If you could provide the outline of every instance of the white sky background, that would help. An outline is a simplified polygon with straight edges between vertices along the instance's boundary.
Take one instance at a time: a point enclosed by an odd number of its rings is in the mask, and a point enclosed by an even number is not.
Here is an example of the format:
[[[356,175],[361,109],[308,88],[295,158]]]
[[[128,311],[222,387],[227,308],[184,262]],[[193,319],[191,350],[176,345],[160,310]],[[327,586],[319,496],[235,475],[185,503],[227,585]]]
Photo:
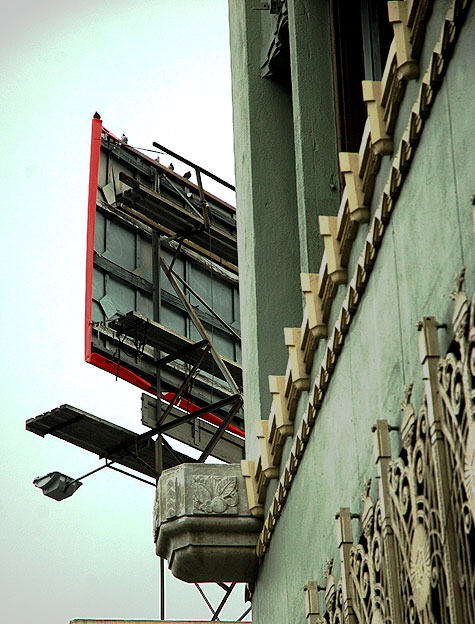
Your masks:
[[[97,109],[106,128],[119,136],[125,132],[132,146],[152,148],[154,139],[232,183],[233,171],[227,0],[104,0],[98,1],[18,0],[3,5],[0,26],[0,71],[1,303],[2,354],[1,361],[0,519],[0,622],[21,624],[66,624],[72,618],[159,618],[158,561],[154,554],[151,519],[154,489],[107,469],[89,478],[74,496],[60,503],[44,497],[31,483],[34,477],[56,469],[76,478],[99,465],[97,457],[54,438],[41,438],[24,430],[25,420],[66,403],[140,432],[140,391],[83,361],[84,282],[88,177],[91,117]],[[210,618],[209,611],[193,586],[186,586],[167,575],[167,619]],[[223,613],[223,619],[236,619],[244,610],[241,585],[232,607]],[[213,587],[216,605],[223,593]]]

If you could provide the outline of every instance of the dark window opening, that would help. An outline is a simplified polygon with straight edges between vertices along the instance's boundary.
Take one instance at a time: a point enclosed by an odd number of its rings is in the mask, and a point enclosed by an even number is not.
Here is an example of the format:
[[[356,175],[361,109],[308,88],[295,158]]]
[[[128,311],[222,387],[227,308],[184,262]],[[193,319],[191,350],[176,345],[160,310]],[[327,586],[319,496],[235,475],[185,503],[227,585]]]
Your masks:
[[[342,0],[330,0],[330,9],[333,76],[337,142],[337,150],[354,152],[359,150],[363,130],[366,119],[366,108],[362,98],[362,80],[381,80],[388,52],[393,36],[392,27],[388,20],[387,0],[353,0],[349,3]]]

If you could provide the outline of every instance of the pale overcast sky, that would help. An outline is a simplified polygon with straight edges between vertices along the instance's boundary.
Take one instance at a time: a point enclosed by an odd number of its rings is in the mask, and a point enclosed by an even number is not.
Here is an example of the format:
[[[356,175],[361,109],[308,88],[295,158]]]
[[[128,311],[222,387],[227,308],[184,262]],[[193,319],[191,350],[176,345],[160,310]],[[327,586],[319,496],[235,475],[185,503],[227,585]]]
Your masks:
[[[100,465],[96,457],[52,437],[43,439],[24,430],[25,420],[66,403],[140,432],[140,391],[83,362],[84,271],[90,129],[92,115],[99,110],[105,127],[117,135],[127,134],[130,145],[147,148],[155,140],[232,182],[233,170],[227,0],[103,0],[99,2],[88,0],[19,0],[3,5],[0,25],[1,197],[1,309],[2,347],[0,467],[1,542],[0,622],[22,624],[65,624],[72,618],[159,618],[158,561],[154,554],[151,523],[154,489],[107,469],[89,478],[74,496],[60,503],[46,498],[32,484],[32,478],[57,469],[75,478]],[[209,611],[193,586],[186,586],[167,575],[167,619],[210,618]],[[235,620],[244,610],[241,585],[236,591],[238,597],[222,617]],[[218,602],[223,592],[213,589],[212,594]]]

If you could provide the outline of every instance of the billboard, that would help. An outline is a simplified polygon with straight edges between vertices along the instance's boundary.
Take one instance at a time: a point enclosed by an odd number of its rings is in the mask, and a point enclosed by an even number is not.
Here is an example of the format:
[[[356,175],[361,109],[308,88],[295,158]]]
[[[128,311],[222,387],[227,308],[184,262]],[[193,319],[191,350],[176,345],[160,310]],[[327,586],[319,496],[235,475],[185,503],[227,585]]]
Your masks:
[[[202,188],[199,169],[196,173],[196,183],[192,181],[193,173],[184,170],[182,175],[116,137],[104,128],[100,119],[93,119],[92,128],[88,212],[86,278],[85,360],[154,395],[159,387],[161,398],[169,402],[179,395],[176,406],[188,412],[199,409],[201,419],[217,425],[229,414],[229,401],[242,389],[236,226],[235,208]],[[242,413],[238,411],[226,431],[244,437],[244,429]],[[216,406],[207,413],[204,409],[208,404]]]

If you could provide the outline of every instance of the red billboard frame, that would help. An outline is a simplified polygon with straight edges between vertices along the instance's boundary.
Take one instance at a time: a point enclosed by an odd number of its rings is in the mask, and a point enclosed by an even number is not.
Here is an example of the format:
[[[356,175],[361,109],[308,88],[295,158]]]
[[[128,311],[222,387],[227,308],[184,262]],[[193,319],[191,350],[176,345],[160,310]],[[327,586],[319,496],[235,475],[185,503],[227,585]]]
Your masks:
[[[124,380],[149,393],[157,395],[151,384],[135,373],[98,353],[94,353],[92,349],[92,329],[93,325],[92,316],[94,253],[96,205],[102,134],[105,132],[113,138],[120,140],[104,128],[100,118],[93,118],[91,129],[90,163],[88,197],[87,220],[86,278],[85,291],[85,361]],[[189,412],[192,412],[202,408],[186,399],[182,399],[177,402],[177,406]],[[221,425],[222,419],[210,412],[199,417],[204,420],[217,426]],[[233,425],[228,425],[227,431],[244,438],[246,433],[241,429]],[[162,393],[162,399],[169,402],[175,397],[173,392]]]

